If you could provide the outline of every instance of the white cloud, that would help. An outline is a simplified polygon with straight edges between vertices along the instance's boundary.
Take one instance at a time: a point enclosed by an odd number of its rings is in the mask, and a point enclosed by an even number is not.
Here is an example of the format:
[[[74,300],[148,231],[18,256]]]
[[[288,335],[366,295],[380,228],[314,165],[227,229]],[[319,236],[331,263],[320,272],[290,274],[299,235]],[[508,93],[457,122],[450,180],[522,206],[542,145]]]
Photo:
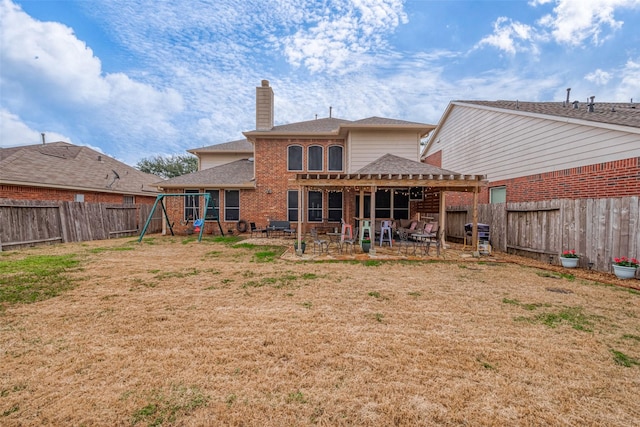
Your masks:
[[[284,39],[282,43],[284,53],[288,61],[295,66],[304,66],[312,72],[325,72],[343,74],[357,70],[372,61],[372,52],[386,48],[385,36],[393,32],[398,25],[407,22],[407,17],[403,10],[401,1],[397,0],[378,1],[374,0],[354,0],[352,5],[337,2],[334,9],[329,9],[318,15],[313,13],[307,16],[307,21],[312,22],[311,26],[299,30],[294,34]]]
[[[584,78],[588,81],[592,82],[598,85],[606,85],[612,78],[611,74],[607,72],[597,68],[594,72],[587,74]]]
[[[629,60],[621,71],[622,78],[616,94],[618,100],[625,101],[629,100],[633,98],[635,103],[640,102],[640,58],[637,60]]]
[[[8,0],[0,0],[0,13],[3,17],[0,33],[2,76],[0,87],[3,94],[2,107],[21,116],[30,114],[30,121],[50,125],[56,118],[61,122],[70,119],[82,124],[86,134],[97,133],[109,139],[112,145],[125,144],[125,140],[143,143],[151,139],[161,140],[176,136],[177,132],[172,123],[172,117],[183,109],[182,97],[173,89],[159,90],[150,85],[136,81],[122,73],[103,73],[101,62],[84,42],[78,39],[69,27],[56,22],[42,22],[34,19]],[[139,148],[127,146],[136,155]]]
[[[622,27],[623,21],[614,19],[614,11],[619,8],[640,8],[640,0],[557,0],[552,14],[546,15],[539,20],[538,24],[551,30],[552,35],[557,43],[579,46],[586,40],[590,39],[594,45],[600,45],[608,36],[603,34],[607,27],[614,31]]]
[[[537,49],[533,43],[535,39],[535,31],[533,27],[510,19],[506,17],[499,17],[494,23],[494,30],[492,34],[487,36],[480,40],[476,46],[478,48],[487,45],[495,47],[511,55],[515,54],[522,51],[532,51],[537,52]]]
[[[71,142],[71,139],[56,132],[48,131],[44,129],[40,130],[33,130],[16,115],[3,108],[0,108],[0,147],[10,147],[14,146],[38,144],[42,142],[42,137],[41,133],[45,132],[45,141],[50,142],[55,142],[60,141]]]

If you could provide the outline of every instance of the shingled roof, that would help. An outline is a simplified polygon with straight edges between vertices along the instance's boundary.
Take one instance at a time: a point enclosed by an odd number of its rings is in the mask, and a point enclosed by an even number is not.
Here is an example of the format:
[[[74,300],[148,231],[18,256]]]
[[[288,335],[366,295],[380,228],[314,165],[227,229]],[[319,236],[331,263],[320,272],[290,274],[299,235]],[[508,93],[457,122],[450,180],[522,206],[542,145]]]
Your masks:
[[[415,175],[460,175],[459,173],[447,170],[428,164],[414,161],[390,154],[386,154],[365,166],[356,172],[356,174],[367,174],[376,175],[380,174],[385,175],[392,174]]]
[[[492,101],[453,101],[452,104],[459,105],[470,104],[487,108],[507,110],[518,112],[528,113],[595,122],[640,128],[640,106],[636,107],[637,104],[627,103],[600,103],[594,102],[594,111],[589,111],[588,104],[584,102],[572,103],[567,104],[563,102],[530,102],[503,100]]]
[[[229,152],[236,153],[240,152],[245,153],[253,153],[253,145],[246,139],[237,140],[208,146],[204,147],[191,149],[187,150],[189,152],[194,154],[199,153],[208,153],[215,152],[213,153]]]
[[[80,191],[91,191],[120,194],[153,196],[159,193],[153,184],[158,182],[160,177],[142,172],[117,160],[84,146],[78,146],[64,142],[49,143],[0,149],[0,184],[72,189]]]
[[[158,188],[168,189],[173,188],[213,188],[255,188],[254,175],[254,162],[247,159],[243,159],[188,174],[183,175],[157,183]]]
[[[365,119],[354,121],[336,118],[326,118],[300,122],[277,126],[267,131],[260,131],[256,130],[243,133],[247,137],[258,136],[298,135],[329,136],[336,136],[342,134],[351,129],[395,129],[418,130],[425,134],[431,131],[435,125],[378,117],[371,117]]]

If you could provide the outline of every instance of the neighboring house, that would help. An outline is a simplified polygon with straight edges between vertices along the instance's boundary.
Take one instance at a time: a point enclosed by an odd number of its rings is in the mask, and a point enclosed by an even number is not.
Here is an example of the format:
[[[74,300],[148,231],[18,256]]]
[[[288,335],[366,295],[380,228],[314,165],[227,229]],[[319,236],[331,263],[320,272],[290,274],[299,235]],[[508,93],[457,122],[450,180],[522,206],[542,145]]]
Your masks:
[[[64,142],[42,144],[0,149],[0,199],[58,201],[70,201],[96,203],[135,204],[153,204],[159,191],[153,184],[157,184],[159,177],[145,173],[105,155],[83,146],[78,146]]]
[[[304,230],[312,226],[340,227],[341,219],[353,224],[359,222],[354,218],[389,218],[400,219],[413,218],[420,214],[443,214],[441,193],[445,190],[479,192],[484,183],[482,174],[464,175],[420,162],[420,141],[436,127],[428,124],[375,117],[354,121],[331,117],[283,125],[274,126],[274,95],[268,81],[256,88],[256,129],[244,133],[246,139],[197,149],[188,150],[199,158],[200,171],[158,183],[158,187],[166,193],[186,194],[208,192],[215,208],[207,211],[207,219],[219,217],[225,228],[234,227],[239,220],[254,222],[260,227],[267,226],[270,220],[298,221]],[[166,209],[179,232],[179,226],[188,227],[188,221],[201,215],[201,197],[188,196],[166,201]],[[206,231],[214,231],[218,225],[208,223]]]
[[[480,193],[481,203],[523,202],[559,199],[603,198],[640,195],[640,106],[632,103],[595,103],[593,97],[589,103],[500,101],[454,101],[449,104],[437,127],[430,137],[422,156],[424,163],[449,169],[486,174],[489,184],[487,189]],[[469,204],[471,197],[448,197],[448,205]]]

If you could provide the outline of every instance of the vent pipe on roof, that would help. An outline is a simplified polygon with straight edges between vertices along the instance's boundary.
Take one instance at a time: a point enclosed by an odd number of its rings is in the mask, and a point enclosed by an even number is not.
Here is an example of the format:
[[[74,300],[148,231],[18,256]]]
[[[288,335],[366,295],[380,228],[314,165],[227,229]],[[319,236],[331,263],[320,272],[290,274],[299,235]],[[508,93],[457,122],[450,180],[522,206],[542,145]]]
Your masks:
[[[566,91],[567,91],[566,100],[566,104],[567,106],[570,102],[570,94],[571,88],[567,88]]]
[[[45,133],[41,133],[42,141],[43,146],[46,142],[45,141]]]
[[[332,106],[330,106],[329,109],[329,118],[332,118]]]
[[[595,96],[591,96],[590,98],[590,102],[588,104],[588,111],[590,112],[594,112],[595,103],[594,102]]]
[[[573,104],[573,108],[576,109],[580,108],[579,107],[579,101],[575,100],[572,104]]]

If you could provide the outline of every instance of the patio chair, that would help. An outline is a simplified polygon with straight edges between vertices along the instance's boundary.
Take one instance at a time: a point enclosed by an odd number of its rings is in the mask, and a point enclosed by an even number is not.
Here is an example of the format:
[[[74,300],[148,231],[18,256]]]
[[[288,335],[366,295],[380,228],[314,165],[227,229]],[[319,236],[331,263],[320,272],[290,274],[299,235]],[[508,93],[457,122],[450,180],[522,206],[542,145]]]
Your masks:
[[[321,255],[325,251],[328,255],[328,242],[326,239],[322,239],[318,237],[318,232],[316,228],[312,228],[311,231],[311,236],[312,236],[314,255],[316,252],[316,248],[320,248],[319,249]]]
[[[341,241],[341,252],[342,254],[345,250],[345,246],[346,244],[349,248],[349,253],[352,255],[354,252],[354,247],[357,243],[358,229],[356,226],[355,232],[352,236],[348,238],[343,234]]]
[[[398,255],[404,247],[404,251],[405,255],[408,255],[409,248],[413,247],[413,256],[416,252],[416,242],[410,239],[407,229],[398,229],[398,240],[396,241],[396,245],[398,249]]]
[[[430,246],[433,245],[436,247],[436,252],[437,256],[440,256],[441,238],[441,231],[443,232],[436,223],[436,227],[432,231],[427,238],[424,243],[425,255],[429,255]]]
[[[268,237],[268,230],[266,229],[256,227],[256,225],[254,222],[250,222],[250,237],[253,237],[255,233],[262,237]]]

